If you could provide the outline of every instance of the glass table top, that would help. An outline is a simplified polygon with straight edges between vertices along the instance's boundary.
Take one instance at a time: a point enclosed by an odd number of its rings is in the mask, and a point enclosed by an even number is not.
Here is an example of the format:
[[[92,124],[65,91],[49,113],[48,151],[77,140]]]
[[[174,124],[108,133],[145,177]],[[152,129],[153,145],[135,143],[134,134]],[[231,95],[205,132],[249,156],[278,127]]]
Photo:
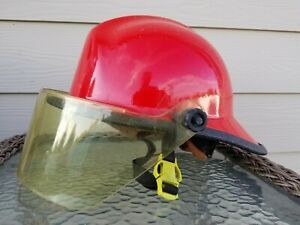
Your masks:
[[[198,161],[191,154],[181,153],[176,155],[183,175],[183,180],[180,186],[179,200],[173,201],[167,201],[157,196],[155,192],[147,189],[135,181],[95,208],[83,211],[71,211],[60,207],[40,198],[16,183],[16,170],[19,159],[19,154],[0,167],[0,225],[81,225],[114,224],[118,225],[133,224],[161,224],[165,225],[174,224],[182,225],[195,224],[275,224],[279,225],[288,224],[300,224],[300,200],[267,183],[244,169],[228,161],[223,161],[214,159],[206,161]]]

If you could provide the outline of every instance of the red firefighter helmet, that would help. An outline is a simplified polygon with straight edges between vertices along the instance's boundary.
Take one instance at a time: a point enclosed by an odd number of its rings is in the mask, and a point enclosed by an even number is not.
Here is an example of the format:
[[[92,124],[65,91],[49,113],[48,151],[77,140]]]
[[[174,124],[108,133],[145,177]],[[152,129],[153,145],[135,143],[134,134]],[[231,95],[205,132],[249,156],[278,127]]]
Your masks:
[[[79,208],[93,206],[119,190],[123,186],[136,179],[146,187],[157,189],[158,194],[168,199],[176,199],[178,195],[178,186],[182,177],[175,158],[174,151],[179,146],[194,152],[195,146],[209,155],[218,142],[237,146],[246,151],[259,154],[266,154],[266,149],[255,141],[239,124],[233,116],[232,103],[232,92],[229,78],[225,66],[215,49],[205,40],[186,26],[168,19],[149,16],[128,16],[107,21],[95,27],[89,34],[69,93],[47,89],[43,89],[38,97],[30,128],[27,134],[18,171],[18,177],[22,183],[32,191],[49,200],[69,208]],[[146,171],[154,165],[153,175]]]
[[[239,147],[250,152],[262,155],[266,154],[266,149],[249,135],[234,118],[232,103],[233,98],[230,80],[225,66],[217,51],[205,39],[188,27],[172,20],[160,17],[146,16],[129,16],[109,20],[95,27],[88,36],[73,82],[70,93],[71,95],[98,102],[117,106],[138,114],[152,116],[158,116],[176,106],[181,104],[185,107],[195,107],[205,111],[208,119],[206,128],[196,135],[205,138],[210,140],[219,141]]]

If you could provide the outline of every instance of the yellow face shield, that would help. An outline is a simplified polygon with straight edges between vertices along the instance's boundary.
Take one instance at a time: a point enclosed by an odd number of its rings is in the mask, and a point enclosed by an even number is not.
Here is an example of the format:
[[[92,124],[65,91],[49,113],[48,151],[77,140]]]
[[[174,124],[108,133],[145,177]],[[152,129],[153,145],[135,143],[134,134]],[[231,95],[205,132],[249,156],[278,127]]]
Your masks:
[[[68,208],[75,209],[91,207],[96,205],[142,174],[144,171],[134,171],[133,161],[139,158],[143,158],[143,167],[148,169],[154,165],[159,154],[166,156],[194,134],[174,120],[167,120],[143,117],[139,115],[129,114],[126,110],[92,102],[71,96],[63,92],[45,89],[39,95],[29,131],[27,135],[20,164],[18,168],[18,177],[22,184],[34,192],[46,199]]]

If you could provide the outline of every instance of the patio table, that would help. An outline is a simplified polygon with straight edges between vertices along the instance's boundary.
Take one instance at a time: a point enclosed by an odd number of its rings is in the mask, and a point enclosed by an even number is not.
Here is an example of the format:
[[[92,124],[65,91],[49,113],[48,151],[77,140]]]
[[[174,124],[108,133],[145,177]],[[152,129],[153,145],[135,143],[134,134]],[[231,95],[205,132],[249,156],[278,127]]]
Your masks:
[[[288,224],[300,224],[300,200],[279,189],[230,161],[212,159],[205,161],[196,160],[192,155],[185,153],[178,153],[177,157],[183,176],[183,180],[180,186],[179,200],[173,201],[167,201],[157,196],[155,192],[147,189],[135,181],[132,182],[118,193],[101,203],[93,209],[77,211],[68,210],[45,200],[39,197],[17,183],[16,170],[20,157],[20,153],[13,157],[0,167],[0,225],[53,225],[76,225],[115,224],[119,225],[132,224],[176,224],[180,225],[197,224],[275,224],[279,225]]]

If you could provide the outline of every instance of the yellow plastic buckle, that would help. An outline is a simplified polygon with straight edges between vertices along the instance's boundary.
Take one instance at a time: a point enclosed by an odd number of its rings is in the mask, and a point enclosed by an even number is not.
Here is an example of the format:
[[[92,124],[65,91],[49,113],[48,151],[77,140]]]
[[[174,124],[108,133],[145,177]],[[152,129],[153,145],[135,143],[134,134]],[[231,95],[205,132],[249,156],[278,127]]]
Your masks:
[[[177,190],[176,194],[169,193],[171,192],[165,192],[166,186],[175,188],[178,190],[179,184],[182,180],[182,175],[177,163],[177,159],[175,159],[175,163],[164,160],[162,154],[160,154],[158,158],[158,160],[154,167],[153,172],[154,177],[156,178],[157,188],[157,194],[162,197],[168,200],[173,200],[178,199],[178,192]]]

